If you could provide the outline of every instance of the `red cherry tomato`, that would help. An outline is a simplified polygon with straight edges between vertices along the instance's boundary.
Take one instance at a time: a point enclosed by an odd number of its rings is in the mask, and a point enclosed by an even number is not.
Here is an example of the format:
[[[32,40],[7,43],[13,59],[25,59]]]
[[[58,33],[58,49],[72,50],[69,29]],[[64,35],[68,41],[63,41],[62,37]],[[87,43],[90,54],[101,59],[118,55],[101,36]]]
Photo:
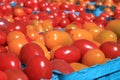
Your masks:
[[[62,28],[63,27],[67,26],[70,22],[71,21],[67,18],[64,18],[60,20],[59,24]]]
[[[107,58],[111,58],[112,59],[117,57],[120,56],[120,47],[119,43],[114,42],[110,41],[106,42],[100,45],[100,48],[103,52]]]
[[[24,33],[25,34],[26,33],[26,29],[25,26],[26,26],[24,22],[22,21],[16,21],[11,23],[10,22],[8,29],[7,27],[7,31],[8,33],[15,30],[16,31],[20,31]]]
[[[52,68],[49,60],[44,57],[38,56],[34,56],[30,61],[27,66],[24,70],[27,75],[29,79],[30,80],[37,80],[46,79],[46,80],[51,78],[52,76]]]
[[[44,53],[41,47],[35,43],[29,43],[25,44],[21,49],[20,54],[20,61],[21,59],[22,63],[27,64],[31,58],[35,56],[36,55],[44,56]]]
[[[39,2],[39,0],[25,0],[24,2],[24,6],[27,7],[29,7],[33,10],[39,10],[38,4]]]
[[[8,69],[20,69],[21,65],[21,63],[18,57],[14,55],[11,53],[3,53],[1,54],[0,55],[0,70],[4,71]]]
[[[77,17],[78,16],[74,13],[69,13],[68,16],[71,21],[75,21]]]
[[[28,80],[28,78],[26,74],[21,70],[15,69],[9,69],[5,71],[6,74],[8,79],[11,80]]]
[[[82,56],[89,50],[98,48],[98,46],[94,43],[88,40],[84,39],[78,39],[80,40],[75,40],[72,45],[77,47],[80,51],[82,55]]]
[[[79,61],[81,57],[81,53],[80,53],[79,49],[73,46],[64,46],[62,47],[61,47],[56,50],[55,49],[54,56],[55,59],[60,59],[65,60],[65,61],[70,63],[71,62],[75,62]]]

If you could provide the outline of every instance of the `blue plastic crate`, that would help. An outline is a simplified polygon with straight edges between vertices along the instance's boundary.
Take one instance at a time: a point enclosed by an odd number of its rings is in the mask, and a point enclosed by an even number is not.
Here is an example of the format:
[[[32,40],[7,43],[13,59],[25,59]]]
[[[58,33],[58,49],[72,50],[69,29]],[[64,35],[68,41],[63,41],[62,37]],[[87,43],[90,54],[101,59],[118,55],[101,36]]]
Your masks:
[[[99,65],[97,65],[87,68],[84,69],[76,72],[74,72],[70,74],[63,74],[57,71],[53,71],[54,74],[52,80],[120,80],[120,75],[119,77],[120,73],[120,57],[117,58],[112,60],[107,62],[107,63]]]

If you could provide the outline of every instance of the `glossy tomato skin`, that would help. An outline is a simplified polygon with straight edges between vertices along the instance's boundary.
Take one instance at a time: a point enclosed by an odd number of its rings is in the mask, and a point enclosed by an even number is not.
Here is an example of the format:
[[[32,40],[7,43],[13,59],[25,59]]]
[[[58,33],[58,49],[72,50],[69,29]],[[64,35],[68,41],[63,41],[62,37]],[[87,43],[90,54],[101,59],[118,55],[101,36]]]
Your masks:
[[[61,47],[56,50],[55,50],[54,54],[54,58],[57,59],[61,59],[66,61],[67,62],[72,63],[70,62],[75,62],[79,61],[81,57],[81,53],[80,53],[79,49],[73,46],[64,46],[62,47]]]
[[[38,56],[34,56],[30,61],[24,70],[24,71],[27,75],[29,79],[30,80],[34,80],[47,79],[49,80],[52,76],[52,68],[49,60],[44,57]]]
[[[28,78],[26,74],[21,70],[17,69],[9,69],[5,71],[6,74],[8,79],[11,80],[28,80]]]
[[[63,73],[64,74],[69,74],[73,72],[74,72],[73,68],[71,67],[69,63],[61,59],[52,59],[50,62],[52,66],[53,71],[54,70],[57,70]]]
[[[5,45],[5,44],[7,40],[7,33],[4,31],[0,31],[0,45]]]
[[[1,53],[0,56],[0,70],[4,71],[10,69],[20,69],[21,67],[21,63],[18,57],[14,55],[11,53]]]
[[[24,22],[17,20],[19,21],[12,22],[10,23],[7,29],[7,31],[8,33],[12,31],[20,31],[25,34],[26,33],[26,29],[25,26],[26,26]]]
[[[70,23],[70,20],[67,18],[63,18],[62,20],[61,18],[59,25],[64,28],[66,26]]]
[[[10,22],[3,18],[0,18],[0,30],[6,31],[7,28]]]
[[[98,48],[98,46],[94,43],[88,40],[84,39],[78,39],[80,40],[75,40],[72,45],[76,47],[80,50],[82,56],[84,56],[84,55],[88,50]]]
[[[28,43],[24,45],[21,49],[20,54],[20,61],[21,59],[22,63],[27,64],[31,58],[35,56],[36,55],[44,56],[44,53],[42,49],[38,44],[34,43],[30,42],[32,43]]]
[[[0,80],[8,80],[6,73],[2,71],[0,71]]]
[[[120,44],[115,43],[117,42],[107,41],[109,42],[106,42],[100,45],[100,48],[103,52],[107,58],[111,58],[112,59],[117,57],[120,56]]]

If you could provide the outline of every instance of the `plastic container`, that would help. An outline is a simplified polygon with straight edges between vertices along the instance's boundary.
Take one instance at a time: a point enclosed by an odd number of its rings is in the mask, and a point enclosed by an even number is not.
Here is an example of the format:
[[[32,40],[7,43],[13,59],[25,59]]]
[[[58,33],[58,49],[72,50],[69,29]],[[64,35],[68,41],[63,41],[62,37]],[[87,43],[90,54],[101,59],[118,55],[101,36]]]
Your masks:
[[[120,57],[117,58],[112,60],[111,60],[104,64],[92,66],[93,67],[86,68],[82,70],[75,72],[74,72],[70,74],[63,74],[57,71],[53,71],[53,76],[52,80],[120,80],[120,75],[119,77],[120,73]]]

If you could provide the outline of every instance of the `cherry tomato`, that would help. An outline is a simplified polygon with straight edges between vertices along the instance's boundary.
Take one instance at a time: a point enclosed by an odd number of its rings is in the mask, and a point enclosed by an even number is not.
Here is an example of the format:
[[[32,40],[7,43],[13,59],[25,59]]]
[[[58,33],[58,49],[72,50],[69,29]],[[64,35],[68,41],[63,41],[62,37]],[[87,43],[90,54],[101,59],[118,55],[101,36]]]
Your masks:
[[[7,43],[11,42],[12,40],[19,39],[26,39],[25,35],[21,32],[19,31],[11,31],[13,32],[9,32],[7,36]]]
[[[26,14],[23,8],[17,7],[16,6],[13,10],[13,15],[16,16],[22,16],[26,15]]]
[[[108,41],[103,43],[100,45],[100,48],[104,53],[107,58],[111,58],[112,59],[117,57],[120,56],[119,50],[120,52],[120,47],[119,43],[117,43],[112,41]]]
[[[79,49],[73,46],[64,46],[62,47],[61,47],[56,50],[55,49],[54,56],[55,59],[60,59],[65,60],[65,61],[70,63],[71,62],[75,62],[79,61],[81,57],[81,53],[80,53]]]
[[[92,50],[88,50],[85,54],[82,59],[82,63],[88,66],[92,66],[97,64],[101,64],[104,63],[105,57],[104,53],[99,49],[90,49]]]
[[[20,69],[21,65],[21,63],[18,57],[14,55],[11,53],[2,53],[4,54],[0,54],[0,70],[4,71],[10,69]]]
[[[67,18],[63,18],[62,20],[61,18],[59,25],[62,27],[64,27],[70,23],[70,20]]]
[[[24,44],[28,43],[26,39],[22,38],[24,39],[22,39],[18,38],[20,39],[15,39],[9,42],[8,45],[8,51],[18,56],[20,55],[20,51],[23,45],[26,45]]]
[[[41,47],[35,43],[28,43],[22,47],[20,53],[20,58],[22,62],[22,63],[27,64],[31,58],[35,56],[36,55],[44,56],[44,53]]]
[[[25,26],[26,26],[24,22],[22,21],[15,21],[10,23],[8,29],[7,27],[7,31],[8,33],[15,30],[16,31],[20,31],[24,33],[25,34],[26,33],[26,29]]]
[[[77,47],[77,49],[78,47],[80,51],[82,55],[82,56],[89,50],[98,48],[98,46],[94,43],[91,41],[85,39],[82,39],[74,41],[72,45]]]
[[[24,71],[25,71],[25,72],[27,75],[29,79],[30,80],[35,80],[46,79],[50,79],[52,76],[52,68],[49,60],[44,57],[38,56],[34,56],[29,62],[27,66]]]

